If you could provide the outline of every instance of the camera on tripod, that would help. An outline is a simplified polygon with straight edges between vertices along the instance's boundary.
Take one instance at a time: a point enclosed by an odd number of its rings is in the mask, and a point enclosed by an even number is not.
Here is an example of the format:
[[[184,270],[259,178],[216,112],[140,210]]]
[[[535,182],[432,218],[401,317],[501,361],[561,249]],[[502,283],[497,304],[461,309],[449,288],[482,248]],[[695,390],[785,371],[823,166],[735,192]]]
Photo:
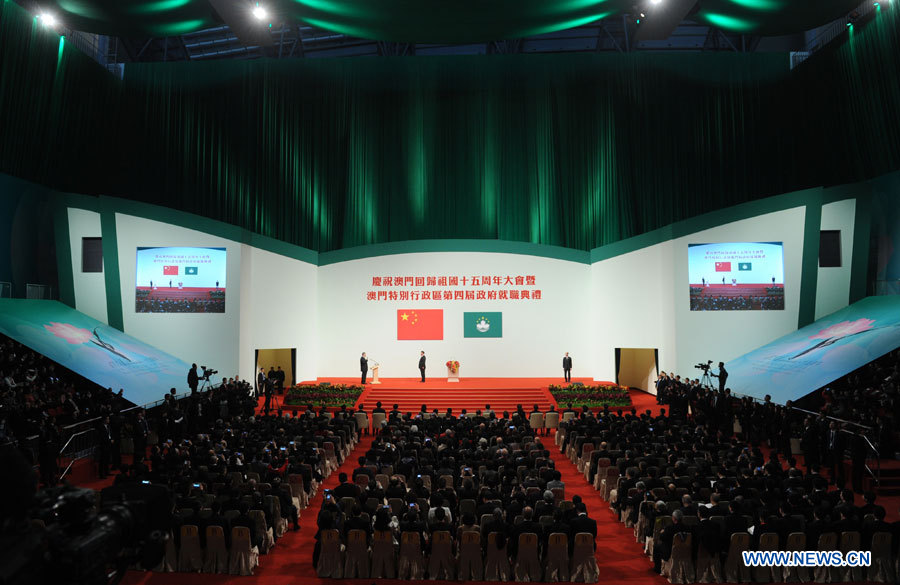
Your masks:
[[[713,362],[712,360],[708,360],[708,362],[704,364],[705,363],[700,363],[695,365],[694,367],[703,371],[704,373],[708,373],[709,370]]]
[[[209,381],[211,376],[217,374],[219,370],[210,369],[205,366],[201,366],[203,372],[199,379]]]

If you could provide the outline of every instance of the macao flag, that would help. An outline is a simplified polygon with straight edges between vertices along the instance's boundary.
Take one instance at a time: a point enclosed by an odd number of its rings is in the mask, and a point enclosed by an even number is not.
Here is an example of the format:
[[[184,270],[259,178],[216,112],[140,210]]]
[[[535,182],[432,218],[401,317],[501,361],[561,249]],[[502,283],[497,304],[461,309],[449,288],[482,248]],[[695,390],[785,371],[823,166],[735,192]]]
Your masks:
[[[464,337],[469,338],[475,338],[479,337],[488,338],[502,338],[502,312],[464,312]]]
[[[443,309],[420,309],[416,310],[400,309],[397,313],[397,340],[443,340]]]
[[[715,272],[731,272],[731,262],[715,262]]]
[[[194,267],[190,266],[189,267],[185,267],[184,275],[197,275],[198,273],[198,267]]]
[[[178,265],[164,265],[163,268],[163,275],[171,275],[176,276],[179,274]]]
[[[738,264],[738,267],[739,271],[751,271],[752,269],[752,263],[748,262],[742,262]]]

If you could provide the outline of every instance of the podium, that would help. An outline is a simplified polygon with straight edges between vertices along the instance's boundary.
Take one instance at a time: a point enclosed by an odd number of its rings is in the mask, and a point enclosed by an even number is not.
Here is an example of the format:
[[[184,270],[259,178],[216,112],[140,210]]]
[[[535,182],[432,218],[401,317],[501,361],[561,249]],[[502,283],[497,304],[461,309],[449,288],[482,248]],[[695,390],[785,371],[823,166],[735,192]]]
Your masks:
[[[379,377],[379,364],[376,363],[372,368],[372,379],[370,383],[373,384],[381,384]]]
[[[447,372],[448,382],[460,382],[459,375],[459,369],[454,370],[447,366]]]

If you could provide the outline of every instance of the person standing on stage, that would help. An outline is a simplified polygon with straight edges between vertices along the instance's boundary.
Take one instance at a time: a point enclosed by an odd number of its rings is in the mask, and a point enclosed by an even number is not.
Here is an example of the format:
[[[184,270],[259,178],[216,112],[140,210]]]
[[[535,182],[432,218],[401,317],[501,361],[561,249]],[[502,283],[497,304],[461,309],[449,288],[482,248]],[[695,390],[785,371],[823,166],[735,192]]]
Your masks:
[[[257,384],[256,396],[257,400],[264,392],[265,384],[267,379],[265,373],[264,368],[261,368],[257,377]]]
[[[564,373],[564,380],[567,382],[571,382],[572,359],[569,355],[569,352],[566,352],[562,362]]]
[[[363,351],[360,359],[361,377],[361,384],[364,385],[366,384],[366,379],[368,368],[368,362],[365,351],[364,353]]]
[[[423,384],[426,380],[425,378],[426,362],[425,351],[420,351],[420,357],[418,366],[421,373],[421,381]]]

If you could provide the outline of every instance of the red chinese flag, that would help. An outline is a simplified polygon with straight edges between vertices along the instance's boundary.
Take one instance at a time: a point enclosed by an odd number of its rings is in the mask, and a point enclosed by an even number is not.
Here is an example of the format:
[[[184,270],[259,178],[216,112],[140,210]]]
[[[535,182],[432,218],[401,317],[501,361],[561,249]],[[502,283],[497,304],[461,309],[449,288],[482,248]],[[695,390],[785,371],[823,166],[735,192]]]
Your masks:
[[[443,309],[422,309],[416,310],[402,309],[397,311],[397,340],[443,340]]]
[[[179,274],[178,265],[164,265],[163,270],[163,275],[171,275],[176,276]]]
[[[731,262],[715,262],[715,272],[731,272]]]

